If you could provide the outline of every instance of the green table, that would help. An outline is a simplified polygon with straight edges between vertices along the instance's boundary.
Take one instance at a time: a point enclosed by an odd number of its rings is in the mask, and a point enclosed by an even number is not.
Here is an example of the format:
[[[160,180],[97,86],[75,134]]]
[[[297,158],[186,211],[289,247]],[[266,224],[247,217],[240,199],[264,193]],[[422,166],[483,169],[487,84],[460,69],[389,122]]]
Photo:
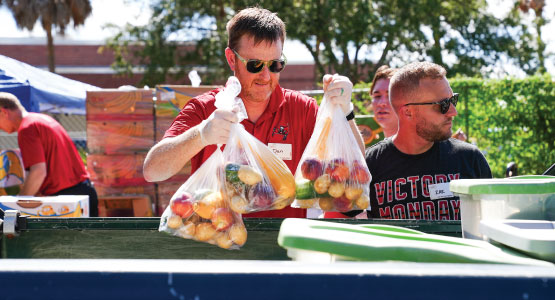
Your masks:
[[[248,233],[247,243],[239,250],[225,250],[212,245],[175,237],[158,231],[159,218],[28,218],[26,228],[20,232],[19,236],[9,239],[3,237],[0,252],[1,258],[117,258],[158,259],[234,259],[257,260],[289,260],[284,249],[277,244],[277,238],[282,219],[257,219],[249,218],[244,220]],[[461,237],[460,221],[442,221],[438,222],[409,220],[340,220],[335,222],[362,223],[376,223],[403,226],[429,233],[433,233]]]

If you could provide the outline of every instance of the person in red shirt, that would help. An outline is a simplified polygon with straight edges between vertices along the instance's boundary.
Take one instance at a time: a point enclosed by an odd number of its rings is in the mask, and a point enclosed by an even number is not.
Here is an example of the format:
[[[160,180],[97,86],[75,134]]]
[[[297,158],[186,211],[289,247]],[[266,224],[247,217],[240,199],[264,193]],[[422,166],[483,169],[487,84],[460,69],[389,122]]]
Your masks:
[[[39,195],[49,196],[54,195],[89,195],[90,216],[98,216],[98,201],[96,192],[90,180],[82,160],[73,142],[63,127],[50,116],[26,111],[17,98],[13,94],[0,92],[0,129],[9,133],[17,132],[19,145],[25,169],[29,170],[19,194],[32,196]]]
[[[241,11],[227,23],[228,43],[225,53],[228,64],[242,85],[240,95],[249,117],[241,122],[245,129],[272,149],[279,150],[280,155],[293,174],[314,128],[318,108],[315,100],[299,92],[281,88],[279,84],[279,74],[287,63],[282,51],[286,33],[283,21],[275,14],[265,9],[253,7]],[[217,89],[194,98],[187,103],[165,134],[164,138],[149,151],[144,163],[143,173],[146,180],[150,182],[165,180],[178,172],[190,159],[193,173],[215,150],[217,144],[226,144],[231,124],[238,121],[234,112],[218,109],[214,106]],[[364,152],[364,144],[354,120],[351,101],[352,84],[347,77],[327,74],[323,79],[324,92],[331,101],[340,105],[346,116],[350,121],[351,129],[359,142],[360,150]],[[287,207],[281,210],[260,212],[244,215],[248,217],[306,217],[306,209]]]

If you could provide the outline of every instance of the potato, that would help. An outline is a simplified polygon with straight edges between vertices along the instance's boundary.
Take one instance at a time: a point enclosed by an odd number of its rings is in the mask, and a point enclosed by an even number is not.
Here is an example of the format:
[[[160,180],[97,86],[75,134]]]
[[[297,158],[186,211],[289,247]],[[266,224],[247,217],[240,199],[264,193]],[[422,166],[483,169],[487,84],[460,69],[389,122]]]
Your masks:
[[[197,240],[206,242],[213,238],[216,234],[217,232],[209,222],[203,222],[205,223],[201,223],[196,226],[196,231],[194,236]]]
[[[234,211],[238,213],[244,214],[248,212],[249,206],[249,202],[242,196],[236,195],[232,197],[231,196],[230,204],[230,208]]]
[[[353,200],[358,198],[362,195],[363,191],[362,187],[361,187],[357,185],[350,185],[346,187],[345,191],[345,195],[349,200]]]
[[[330,186],[328,190],[329,195],[335,198],[338,198],[342,196],[345,191],[345,187],[344,183],[338,182],[333,182]]]
[[[356,206],[360,209],[364,209],[368,208],[369,204],[369,200],[368,196],[367,196],[363,194],[358,198],[355,201]]]
[[[216,244],[221,248],[225,249],[229,249],[234,244],[232,240],[229,237],[227,233],[219,233],[215,238]]]
[[[196,226],[193,222],[187,221],[182,227],[178,229],[178,232],[180,236],[188,238],[191,238],[196,235],[195,234],[196,230]]]
[[[232,241],[236,244],[240,246],[244,245],[247,239],[247,231],[243,224],[239,223],[235,223],[229,230],[229,236],[231,240]]]
[[[292,203],[294,199],[293,197],[287,197],[287,198],[280,196],[274,199],[273,206],[273,209],[277,210],[282,209],[286,207]]]
[[[182,219],[180,216],[176,215],[173,215],[168,218],[167,223],[168,227],[172,229],[176,229],[182,226],[183,224]]]
[[[331,179],[329,174],[324,174],[317,178],[314,183],[314,189],[317,193],[322,194],[326,193],[331,183]]]
[[[263,177],[261,173],[253,168],[247,165],[243,165],[239,168],[238,175],[239,179],[244,183],[250,185],[254,185],[262,181]]]
[[[319,203],[320,209],[322,209],[324,211],[330,211],[334,208],[333,199],[331,198],[321,198],[319,199]]]
[[[305,199],[303,200],[297,199],[297,204],[298,204],[300,208],[309,208],[313,207],[317,200],[319,199],[316,198],[312,198],[314,199]]]

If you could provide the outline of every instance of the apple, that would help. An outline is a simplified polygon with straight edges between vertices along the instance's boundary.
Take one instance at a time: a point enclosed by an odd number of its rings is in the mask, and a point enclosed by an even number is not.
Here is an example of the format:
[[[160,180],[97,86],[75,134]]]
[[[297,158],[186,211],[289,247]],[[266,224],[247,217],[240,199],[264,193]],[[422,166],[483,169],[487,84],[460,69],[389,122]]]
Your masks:
[[[193,208],[194,212],[198,214],[201,217],[205,219],[210,219],[214,210],[221,207],[225,205],[221,192],[212,192],[207,195],[199,201],[198,201],[193,204]]]
[[[272,202],[275,197],[272,187],[262,182],[257,184],[250,189],[248,198],[257,210],[266,209],[272,206]]]
[[[224,231],[226,230],[233,224],[234,220],[232,211],[228,208],[216,208],[212,214],[211,218],[212,226],[218,231]]]
[[[363,166],[357,163],[354,163],[350,173],[350,177],[351,181],[356,182],[362,184],[366,184],[370,182],[370,173],[367,168],[366,166]]]
[[[334,198],[333,203],[336,210],[340,212],[347,212],[352,210],[353,208],[353,202],[344,196],[340,196],[342,197]]]
[[[329,174],[332,180],[338,182],[343,182],[347,180],[349,176],[349,169],[347,165],[343,159],[339,158],[330,161],[327,165],[325,172],[327,174]]]
[[[191,196],[187,193],[183,193],[181,196],[173,200],[170,205],[171,209],[174,213],[182,218],[188,218],[193,212],[193,203],[191,200]]]
[[[323,171],[323,167],[321,161],[316,158],[307,158],[301,165],[301,170],[303,177],[309,180],[315,180],[320,176],[322,175]]]

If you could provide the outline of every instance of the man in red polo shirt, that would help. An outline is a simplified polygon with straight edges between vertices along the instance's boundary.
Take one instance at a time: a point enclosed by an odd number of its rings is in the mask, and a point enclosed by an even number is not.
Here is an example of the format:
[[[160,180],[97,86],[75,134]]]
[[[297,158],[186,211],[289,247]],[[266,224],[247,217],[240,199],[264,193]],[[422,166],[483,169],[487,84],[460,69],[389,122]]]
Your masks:
[[[18,143],[25,169],[29,170],[19,194],[32,196],[39,195],[49,196],[58,195],[89,195],[89,201],[90,217],[98,217],[98,202],[96,190],[90,181],[83,162],[73,142],[62,125],[48,115],[37,113],[27,112],[18,99],[13,94],[0,92],[0,129],[9,133],[18,132]]]
[[[259,8],[248,8],[241,11],[231,19],[227,26],[229,38],[225,53],[229,66],[241,83],[241,91],[239,95],[245,106],[249,118],[241,122],[247,131],[264,143],[282,158],[293,174],[314,129],[318,107],[315,100],[299,92],[281,88],[278,83],[279,73],[285,66],[286,60],[282,53],[285,36],[285,24],[272,12]],[[162,140],[148,152],[144,165],[144,176],[147,181],[162,181],[177,173],[190,159],[192,163],[192,172],[196,171],[200,166],[216,149],[216,144],[226,144],[231,124],[238,121],[235,112],[215,108],[215,95],[222,89],[217,89],[191,99],[176,118]],[[324,75],[323,81],[325,94],[331,101],[340,105],[351,125],[351,129],[359,141],[360,151],[364,149],[362,138],[354,121],[351,101],[352,84],[347,77],[336,75]],[[306,209],[286,207],[280,210],[259,212],[245,215],[247,217],[306,217]]]

